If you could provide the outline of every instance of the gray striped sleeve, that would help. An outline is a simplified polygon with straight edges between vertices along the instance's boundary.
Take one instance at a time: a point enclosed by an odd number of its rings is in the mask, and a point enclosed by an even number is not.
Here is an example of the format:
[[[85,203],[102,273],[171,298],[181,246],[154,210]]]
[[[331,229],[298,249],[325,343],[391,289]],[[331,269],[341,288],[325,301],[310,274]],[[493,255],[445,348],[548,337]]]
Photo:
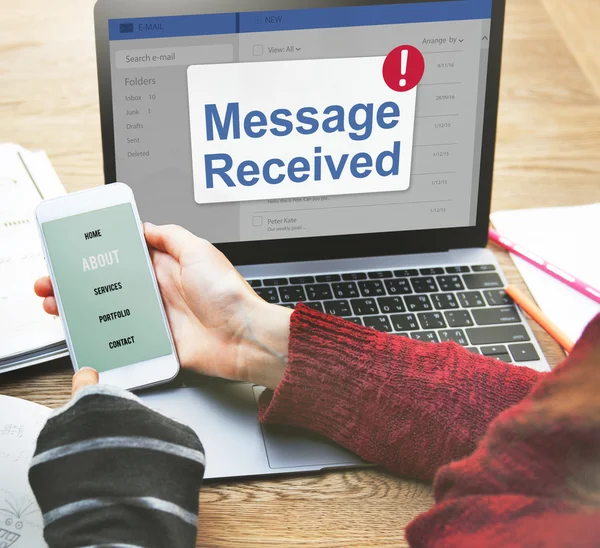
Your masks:
[[[61,546],[127,546],[151,548],[168,545],[183,548],[195,546],[197,530],[198,494],[204,471],[205,460],[203,448],[195,433],[186,426],[148,408],[133,394],[109,387],[99,385],[81,390],[70,403],[53,413],[40,434],[29,472],[30,482],[44,516],[44,535],[50,548]]]

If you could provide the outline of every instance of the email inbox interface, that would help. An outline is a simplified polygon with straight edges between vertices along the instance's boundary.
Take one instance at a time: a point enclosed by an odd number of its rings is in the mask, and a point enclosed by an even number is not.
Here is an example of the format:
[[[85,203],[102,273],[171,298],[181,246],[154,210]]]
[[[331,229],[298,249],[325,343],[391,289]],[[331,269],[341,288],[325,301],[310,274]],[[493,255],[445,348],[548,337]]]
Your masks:
[[[491,10],[491,0],[456,1],[233,14],[197,15],[134,19],[116,19],[109,21],[117,177],[134,188],[143,218],[159,223],[178,223],[216,243],[472,226],[476,219]]]

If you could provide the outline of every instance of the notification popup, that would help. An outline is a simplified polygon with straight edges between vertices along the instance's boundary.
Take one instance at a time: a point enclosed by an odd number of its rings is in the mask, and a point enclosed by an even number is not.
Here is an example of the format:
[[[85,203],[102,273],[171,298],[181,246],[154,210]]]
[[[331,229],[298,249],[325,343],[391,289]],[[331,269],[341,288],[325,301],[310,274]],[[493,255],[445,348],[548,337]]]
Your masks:
[[[188,81],[195,201],[200,204],[402,191],[409,189],[410,180],[417,88],[400,93],[389,88],[383,77],[381,69],[386,57],[354,58],[192,66],[188,68]]]

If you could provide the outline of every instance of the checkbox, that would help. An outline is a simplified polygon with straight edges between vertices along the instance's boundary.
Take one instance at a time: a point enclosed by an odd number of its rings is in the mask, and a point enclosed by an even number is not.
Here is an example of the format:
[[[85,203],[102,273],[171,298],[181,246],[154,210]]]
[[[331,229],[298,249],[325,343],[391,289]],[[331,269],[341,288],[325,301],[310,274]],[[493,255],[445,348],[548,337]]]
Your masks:
[[[263,56],[264,52],[264,46],[261,44],[257,45],[254,45],[253,50],[253,55],[256,56]]]
[[[253,226],[256,227],[262,227],[263,225],[263,217],[261,216],[257,216],[253,217]]]

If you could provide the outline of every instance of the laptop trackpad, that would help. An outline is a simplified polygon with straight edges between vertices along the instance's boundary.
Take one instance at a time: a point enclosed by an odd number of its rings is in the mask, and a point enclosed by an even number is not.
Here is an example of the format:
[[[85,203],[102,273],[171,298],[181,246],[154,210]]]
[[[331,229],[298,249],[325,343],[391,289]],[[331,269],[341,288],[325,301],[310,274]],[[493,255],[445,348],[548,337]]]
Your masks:
[[[308,468],[356,466],[364,463],[360,458],[331,441],[321,436],[305,430],[276,425],[261,425],[267,453],[269,467],[273,469]],[[257,402],[264,389],[263,387],[254,386],[254,391]]]
[[[261,430],[257,419],[256,404],[251,385],[243,383],[228,383],[211,379],[203,379],[203,386],[167,390],[161,389],[143,393],[141,397],[146,404],[191,427],[198,435],[205,449],[207,462],[205,475],[206,479],[259,475],[269,473],[270,469],[267,462]]]

